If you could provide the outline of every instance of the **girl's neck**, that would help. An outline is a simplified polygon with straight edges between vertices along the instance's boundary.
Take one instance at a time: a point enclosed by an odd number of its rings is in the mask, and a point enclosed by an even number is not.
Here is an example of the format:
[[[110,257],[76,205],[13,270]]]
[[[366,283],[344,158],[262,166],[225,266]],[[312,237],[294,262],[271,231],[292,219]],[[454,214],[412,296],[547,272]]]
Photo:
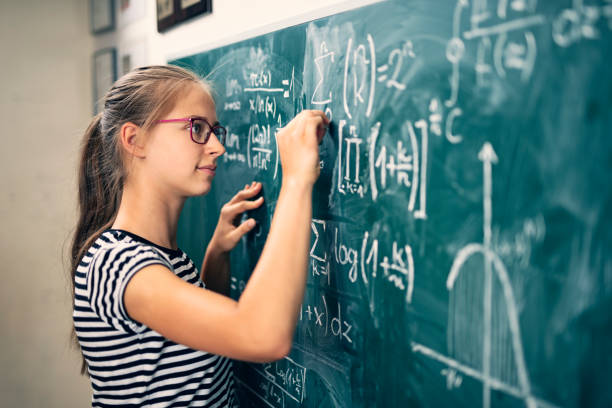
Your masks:
[[[125,185],[116,219],[113,224],[112,228],[125,230],[136,234],[158,245],[173,249],[177,248],[176,236],[178,220],[186,198],[175,198],[170,200],[146,188],[137,188],[131,185]]]

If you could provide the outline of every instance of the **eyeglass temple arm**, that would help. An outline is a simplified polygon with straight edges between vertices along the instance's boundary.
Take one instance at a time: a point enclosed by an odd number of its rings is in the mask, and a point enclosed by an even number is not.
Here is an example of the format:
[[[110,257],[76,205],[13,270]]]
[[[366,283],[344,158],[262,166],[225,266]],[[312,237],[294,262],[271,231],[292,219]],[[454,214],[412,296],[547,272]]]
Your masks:
[[[196,119],[198,118],[193,118],[190,117],[186,118],[172,119],[158,120],[157,123],[176,122],[180,122],[191,121]]]

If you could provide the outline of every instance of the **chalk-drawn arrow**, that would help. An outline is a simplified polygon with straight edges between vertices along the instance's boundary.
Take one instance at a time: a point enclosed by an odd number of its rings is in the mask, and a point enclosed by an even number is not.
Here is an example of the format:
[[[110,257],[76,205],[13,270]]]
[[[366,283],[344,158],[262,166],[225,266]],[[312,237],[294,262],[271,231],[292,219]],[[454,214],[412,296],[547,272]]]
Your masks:
[[[496,154],[489,142],[485,142],[478,155],[479,160],[483,162],[483,213],[484,217],[483,224],[484,236],[483,242],[485,250],[484,281],[483,312],[484,319],[483,324],[483,374],[485,378],[490,378],[491,354],[491,314],[492,292],[492,277],[491,266],[492,260],[490,256],[491,227],[492,209],[491,197],[492,193],[492,163],[497,163],[498,159]],[[490,405],[490,385],[488,381],[484,381],[483,388],[483,407],[488,408]]]

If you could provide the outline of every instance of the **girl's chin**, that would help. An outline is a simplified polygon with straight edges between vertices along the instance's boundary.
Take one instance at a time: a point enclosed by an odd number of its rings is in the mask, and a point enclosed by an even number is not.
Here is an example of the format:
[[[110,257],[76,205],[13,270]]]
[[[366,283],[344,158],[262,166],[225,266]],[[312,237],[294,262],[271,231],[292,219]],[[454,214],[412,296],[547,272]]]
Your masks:
[[[200,183],[197,185],[193,186],[189,190],[185,191],[185,196],[190,197],[195,197],[205,195],[210,191],[211,187],[211,183],[210,182]]]
[[[205,188],[207,189],[201,189],[197,191],[195,191],[191,194],[189,195],[194,197],[206,195],[210,190],[210,188]]]

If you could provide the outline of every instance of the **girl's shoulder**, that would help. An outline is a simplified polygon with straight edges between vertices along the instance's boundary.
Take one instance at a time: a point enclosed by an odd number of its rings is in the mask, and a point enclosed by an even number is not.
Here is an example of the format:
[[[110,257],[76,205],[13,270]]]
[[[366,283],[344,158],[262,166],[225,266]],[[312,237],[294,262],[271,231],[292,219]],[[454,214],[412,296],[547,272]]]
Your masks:
[[[180,249],[173,249],[161,246],[150,241],[132,232],[120,229],[114,229],[110,228],[103,232],[100,237],[101,245],[107,246],[110,245],[132,245],[144,247],[154,250],[161,253],[170,258],[180,258],[187,255]]]
[[[180,249],[173,249],[160,246],[143,238],[138,235],[128,231],[117,229],[106,229],[93,244],[88,253],[94,263],[102,263],[113,262],[118,259],[133,259],[141,257],[153,257],[158,258],[171,269],[174,263],[187,259],[187,255]],[[97,258],[98,262],[94,261]]]
[[[200,284],[198,269],[188,255],[180,249],[173,249],[160,246],[132,232],[116,229],[108,229],[102,233],[82,259],[77,270],[77,276],[79,272],[83,277],[100,275],[106,278],[114,276],[130,276],[137,271],[148,265],[155,264],[162,264],[179,277],[191,283]]]

